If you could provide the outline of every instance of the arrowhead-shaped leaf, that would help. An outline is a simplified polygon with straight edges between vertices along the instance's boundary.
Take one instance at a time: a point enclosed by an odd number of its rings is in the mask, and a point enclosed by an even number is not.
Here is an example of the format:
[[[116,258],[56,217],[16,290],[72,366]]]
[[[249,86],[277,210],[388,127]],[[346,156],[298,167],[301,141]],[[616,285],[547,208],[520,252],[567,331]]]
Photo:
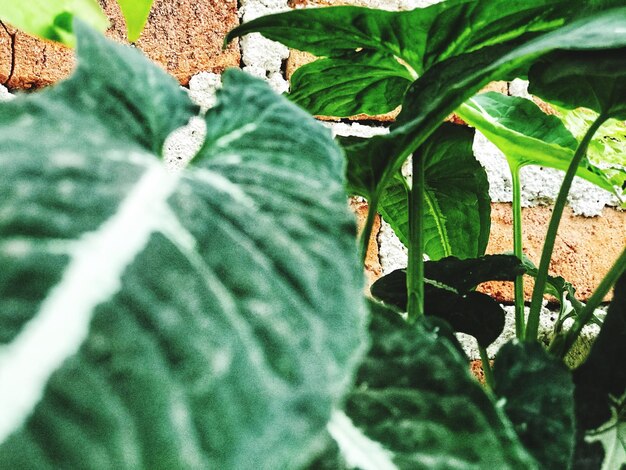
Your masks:
[[[530,65],[543,56],[560,49],[576,51],[617,50],[626,46],[626,9],[618,8],[580,20],[524,43],[515,41],[483,48],[479,50],[450,58],[435,65],[410,86],[403,103],[403,109],[389,134],[376,136],[363,143],[346,148],[350,159],[359,159],[364,167],[375,170],[368,173],[363,172],[360,183],[373,200],[377,199],[397,173],[408,156],[425,142],[447,116],[489,82],[495,80],[512,78],[526,74]]]
[[[445,319],[455,331],[475,336],[481,346],[487,347],[501,334],[504,327],[505,314],[499,304],[488,296],[471,290],[480,283],[492,280],[513,280],[518,274],[523,274],[525,270],[518,258],[508,255],[490,255],[479,258],[462,260],[452,257],[436,261],[425,262],[425,313]],[[396,270],[376,281],[371,288],[372,295],[406,312],[407,305],[406,270]]]
[[[206,114],[207,137],[191,168],[176,174],[166,171],[160,159],[165,138],[197,112],[176,82],[134,50],[114,44],[79,25],[79,67],[73,78],[50,89],[3,103],[0,115],[0,401],[0,466],[7,468],[223,469],[298,467],[310,461],[334,407],[349,387],[358,360],[365,327],[361,272],[356,255],[354,223],[346,208],[342,177],[342,157],[329,132],[288,101],[272,93],[266,84],[238,71],[227,72],[217,106]]]
[[[521,343],[515,341],[505,344],[498,353],[494,365],[495,393],[501,400],[503,410],[512,422],[519,437],[528,452],[545,468],[570,468],[573,456],[575,431],[574,412],[574,388],[571,372],[559,361],[547,353],[540,344],[527,342]]]
[[[397,107],[408,84],[437,62],[487,46],[519,37],[553,29],[583,7],[576,2],[556,0],[529,0],[513,4],[508,0],[471,1],[465,0],[450,0],[410,11],[393,12],[350,6],[299,10],[261,17],[240,26],[229,33],[227,40],[253,32],[259,32],[270,39],[278,41],[292,48],[304,50],[325,59],[304,66],[292,81],[293,99],[314,114],[340,116],[359,114],[383,114]]]

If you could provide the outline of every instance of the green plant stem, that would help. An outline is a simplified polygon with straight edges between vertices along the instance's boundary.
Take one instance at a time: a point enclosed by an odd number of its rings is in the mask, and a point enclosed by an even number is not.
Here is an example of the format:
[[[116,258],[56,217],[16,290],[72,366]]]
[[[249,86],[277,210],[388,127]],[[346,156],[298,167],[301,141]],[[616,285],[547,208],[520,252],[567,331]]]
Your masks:
[[[368,212],[365,224],[360,236],[360,248],[361,264],[364,265],[366,260],[368,251],[370,238],[372,233],[373,227],[377,213],[377,208],[378,204],[376,199],[371,199],[368,203]]]
[[[495,382],[488,355],[486,350],[487,349],[478,344],[478,348],[482,364],[483,372],[484,372],[485,382],[488,388],[493,391],[495,386]]]
[[[550,352],[558,357],[563,358],[569,351],[579,336],[584,326],[588,324],[592,319],[595,311],[611,288],[626,269],[626,247],[620,255],[600,284],[577,317],[572,326],[567,332],[564,341],[559,343],[555,342],[550,345]]]
[[[514,253],[521,260],[523,255],[521,196],[520,167],[517,165],[510,165],[512,180],[512,185],[513,195],[512,199],[513,219],[513,231]],[[520,275],[515,278],[514,283],[515,317],[515,322],[516,336],[519,340],[523,340],[525,336],[524,299],[524,282],[523,275]]]
[[[407,283],[407,292],[408,296],[407,311],[409,323],[413,323],[424,314],[424,243],[423,232],[424,210],[424,196],[425,188],[424,179],[425,167],[422,155],[415,151],[412,157],[412,184],[408,196],[409,245],[408,250]]]
[[[577,171],[579,164],[585,155],[590,141],[600,126],[605,122],[607,118],[604,114],[600,114],[587,131],[577,149],[574,155],[566,173],[553,209],[544,244],[537,276],[535,280],[535,284],[532,295],[530,311],[527,324],[525,339],[529,341],[533,341],[537,340],[540,312],[548,274],[548,270],[554,246],[559,225],[573,179]]]

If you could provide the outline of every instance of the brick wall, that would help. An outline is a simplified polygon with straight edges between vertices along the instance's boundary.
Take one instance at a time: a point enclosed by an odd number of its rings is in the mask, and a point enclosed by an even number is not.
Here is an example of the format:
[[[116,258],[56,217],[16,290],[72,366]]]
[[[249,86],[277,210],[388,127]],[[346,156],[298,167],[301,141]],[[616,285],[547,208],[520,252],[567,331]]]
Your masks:
[[[288,90],[288,76],[300,65],[310,60],[308,56],[267,40],[257,35],[252,35],[222,50],[223,39],[226,33],[242,21],[291,8],[346,4],[392,9],[407,9],[432,4],[437,0],[241,0],[238,5],[237,0],[155,0],[146,29],[135,45],[189,88],[191,98],[205,108],[211,105],[215,89],[219,86],[219,75],[226,67],[240,67],[252,74],[267,79],[277,92]],[[586,300],[623,248],[626,230],[626,214],[612,206],[616,203],[609,194],[583,181],[576,181],[556,245],[552,270],[573,283],[581,300]],[[47,86],[67,76],[73,67],[73,52],[63,46],[39,40],[18,31],[7,24],[0,23],[0,83],[13,91]],[[488,252],[495,253],[512,250],[512,229],[510,179],[504,158],[497,149],[478,136],[475,145],[476,156],[488,170],[492,200],[492,231]],[[537,263],[550,214],[549,204],[558,192],[560,174],[553,170],[529,167],[522,176],[524,187],[524,236],[527,255]],[[406,263],[403,247],[383,221],[378,221],[366,265],[370,281]],[[197,120],[178,132],[168,142],[168,160],[174,166],[181,165],[197,146],[203,135],[202,120]],[[367,135],[382,132],[394,116],[393,112],[384,116],[356,116],[351,120],[327,124],[340,134]],[[126,43],[124,21],[114,0],[99,0],[112,22],[107,36]],[[512,302],[512,286],[507,283],[493,283],[482,287],[504,304]],[[492,83],[491,88],[504,93],[524,95],[523,83]],[[361,221],[367,209],[365,202],[353,201],[352,206]],[[542,322],[549,329],[551,313],[547,309]],[[6,90],[0,87],[0,100]]]

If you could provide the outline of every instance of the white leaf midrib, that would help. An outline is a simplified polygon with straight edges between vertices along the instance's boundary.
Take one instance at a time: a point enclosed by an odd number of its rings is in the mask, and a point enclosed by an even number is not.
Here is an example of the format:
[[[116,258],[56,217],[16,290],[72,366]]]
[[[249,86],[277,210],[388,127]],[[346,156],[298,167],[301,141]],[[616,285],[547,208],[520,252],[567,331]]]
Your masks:
[[[44,389],[51,375],[70,357],[76,353],[87,336],[91,320],[96,307],[111,298],[122,287],[121,278],[126,269],[147,245],[152,234],[160,228],[163,214],[167,209],[167,201],[177,187],[179,176],[166,171],[156,159],[121,203],[117,211],[94,232],[86,233],[76,241],[70,254],[70,260],[59,283],[51,289],[36,315],[25,326],[15,339],[0,348],[0,444],[23,424],[42,397]]]

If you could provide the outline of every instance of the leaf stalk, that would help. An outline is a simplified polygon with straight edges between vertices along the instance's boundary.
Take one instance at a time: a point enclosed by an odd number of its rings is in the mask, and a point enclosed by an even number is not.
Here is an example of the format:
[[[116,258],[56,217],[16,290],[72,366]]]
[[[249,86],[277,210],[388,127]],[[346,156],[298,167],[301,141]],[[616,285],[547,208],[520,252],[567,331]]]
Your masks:
[[[582,330],[592,319],[596,309],[624,271],[626,270],[626,248],[625,248],[592,295],[574,322],[572,326],[567,332],[565,336],[565,340],[560,342],[553,342],[550,346],[549,351],[557,357],[564,358],[580,335]]]
[[[523,257],[523,238],[521,201],[521,191],[520,170],[520,166],[510,164],[510,168],[512,177],[512,188],[513,234],[514,254],[521,260]],[[523,340],[525,336],[524,295],[524,280],[523,275],[518,275],[514,281],[515,323],[516,336],[519,340]]]
[[[557,232],[567,199],[568,194],[579,165],[583,158],[586,154],[589,143],[599,128],[609,117],[601,113],[587,131],[579,145],[572,159],[566,173],[553,209],[544,244],[537,276],[532,295],[530,311],[526,329],[525,340],[530,341],[535,341],[538,336],[538,330],[541,307],[548,275],[548,270],[554,248]]]
[[[424,315],[424,256],[425,246],[423,234],[424,230],[425,176],[425,165],[423,155],[415,151],[412,157],[412,182],[408,197],[409,244],[408,249],[407,284],[408,302],[407,306],[408,322],[412,323]]]

